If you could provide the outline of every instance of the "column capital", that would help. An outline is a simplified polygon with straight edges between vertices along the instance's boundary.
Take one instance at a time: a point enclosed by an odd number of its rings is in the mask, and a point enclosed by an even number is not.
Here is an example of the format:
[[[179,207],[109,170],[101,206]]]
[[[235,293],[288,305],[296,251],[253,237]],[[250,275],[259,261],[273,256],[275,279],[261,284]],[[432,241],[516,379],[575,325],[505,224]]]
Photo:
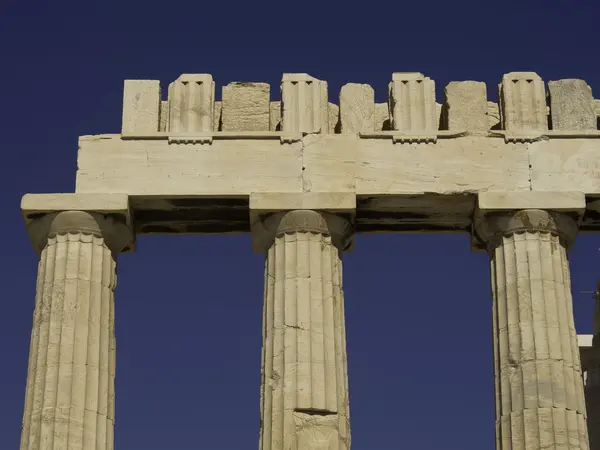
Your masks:
[[[276,236],[287,233],[303,231],[331,235],[332,243],[341,251],[350,251],[353,245],[356,198],[355,193],[265,193],[263,194],[250,194],[250,219],[254,252],[264,253],[272,244]]]
[[[546,192],[527,191],[523,192],[484,192],[479,194],[473,221],[473,246],[478,250],[493,248],[498,244],[503,236],[527,232],[537,232],[558,235],[563,241],[566,248],[570,247],[574,242],[578,232],[580,222],[586,207],[585,194],[577,192]]]
[[[39,253],[43,250],[47,243],[47,239],[59,234],[74,233],[81,233],[94,235],[104,238],[107,245],[114,253],[134,251],[135,235],[133,228],[128,196],[124,194],[26,194],[22,199],[21,206],[22,214],[34,249]]]

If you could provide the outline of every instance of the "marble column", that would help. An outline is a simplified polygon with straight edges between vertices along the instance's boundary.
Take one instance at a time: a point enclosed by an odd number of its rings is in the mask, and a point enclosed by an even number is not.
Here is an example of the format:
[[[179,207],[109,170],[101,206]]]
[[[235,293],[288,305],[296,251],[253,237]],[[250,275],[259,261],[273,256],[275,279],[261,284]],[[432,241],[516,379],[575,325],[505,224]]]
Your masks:
[[[116,283],[116,252],[123,248],[122,239],[128,232],[124,225],[100,214],[77,211],[66,211],[45,215],[36,228],[40,236],[41,257],[39,262],[22,431],[20,450],[113,450],[115,352],[114,317],[114,291]]]
[[[498,450],[537,449],[588,449],[586,414],[579,350],[574,323],[567,249],[577,234],[577,223],[569,215],[535,209],[486,214],[476,225],[475,232],[487,245],[491,263],[491,281],[493,300],[493,315],[496,405],[496,437]]]
[[[266,235],[265,299],[264,303],[260,450],[346,450],[350,448],[349,407],[342,271],[341,252],[347,248],[352,229],[349,221],[337,215],[309,210],[297,210],[271,215],[262,220],[262,227]]]

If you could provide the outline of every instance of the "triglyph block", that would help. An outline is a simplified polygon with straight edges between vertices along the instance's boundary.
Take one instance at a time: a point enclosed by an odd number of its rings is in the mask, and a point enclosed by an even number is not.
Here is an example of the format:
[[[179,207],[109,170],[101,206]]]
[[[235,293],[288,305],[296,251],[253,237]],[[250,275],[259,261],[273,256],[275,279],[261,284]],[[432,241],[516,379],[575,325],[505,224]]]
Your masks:
[[[282,111],[282,128],[285,133],[329,133],[329,108],[327,83],[317,79],[307,74],[284,74],[281,86],[281,93],[283,106]]]
[[[444,110],[447,115],[444,122],[448,126],[448,130],[453,130],[460,131],[464,130],[474,133],[486,133],[489,128],[488,119],[488,109],[486,87],[485,83],[472,81],[464,81],[460,82],[452,82],[447,85],[444,92],[445,96],[445,106]]]
[[[157,132],[159,128],[160,104],[161,103],[160,84],[159,80],[125,80],[124,87],[122,124],[122,133],[136,133]]]
[[[342,87],[340,93],[340,108],[341,134],[356,134],[362,132],[370,132],[374,130],[375,110],[375,96],[373,88],[367,84],[348,83]]]
[[[169,131],[173,133],[188,132],[213,132],[214,92],[214,83],[211,74],[183,74],[174,82],[169,85]]]
[[[591,88],[584,80],[576,79],[562,79],[564,80],[550,81],[548,84],[552,128],[556,130],[596,130],[597,126],[597,120],[594,105],[594,101]]]
[[[438,117],[436,113],[435,90],[435,85],[434,81],[420,73],[394,73],[389,89],[389,104],[393,130],[406,134],[423,135],[428,134],[435,135],[438,129]]]
[[[240,82],[232,82],[222,88],[222,131],[269,131],[270,105],[270,86],[266,83]]]
[[[512,72],[504,75],[500,87],[500,112],[503,129],[508,131],[520,133],[526,133],[544,131],[548,130],[544,82],[535,72]]]

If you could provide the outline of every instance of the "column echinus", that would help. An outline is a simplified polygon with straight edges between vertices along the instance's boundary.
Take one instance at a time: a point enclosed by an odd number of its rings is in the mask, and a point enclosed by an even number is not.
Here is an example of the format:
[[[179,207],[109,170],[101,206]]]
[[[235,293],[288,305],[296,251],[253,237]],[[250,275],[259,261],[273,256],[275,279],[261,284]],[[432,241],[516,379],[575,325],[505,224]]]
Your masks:
[[[266,254],[263,329],[260,450],[348,450],[350,446],[349,403],[341,253],[352,246],[354,213],[356,202],[354,194],[253,194],[250,198],[251,219],[254,251]]]
[[[63,194],[28,195],[22,199],[22,211],[33,246],[40,255],[30,351],[20,450],[82,450],[113,449],[115,352],[114,317],[114,291],[116,283],[116,257],[119,252],[131,251],[134,244],[127,195]]]
[[[495,192],[479,193],[474,225],[474,236],[478,241],[479,247],[487,249],[490,257],[493,306],[493,332],[496,406],[496,446],[497,450],[538,449],[589,449],[581,364],[574,322],[570,277],[567,249],[574,243],[578,230],[578,223],[585,209],[585,197],[583,193],[526,191],[505,193]]]

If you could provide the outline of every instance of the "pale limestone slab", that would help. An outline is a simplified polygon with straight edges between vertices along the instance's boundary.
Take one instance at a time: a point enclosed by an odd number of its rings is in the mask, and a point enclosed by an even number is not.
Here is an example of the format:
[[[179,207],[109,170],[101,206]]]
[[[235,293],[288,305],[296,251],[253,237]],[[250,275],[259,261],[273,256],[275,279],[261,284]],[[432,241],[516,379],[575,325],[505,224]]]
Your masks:
[[[500,190],[529,190],[529,165],[527,147],[521,144],[505,144],[503,140],[480,137],[467,137],[449,140],[439,140],[436,145],[394,144],[390,140],[370,139],[355,139],[351,136],[331,135],[318,138],[308,136],[304,138],[304,190],[316,192],[345,192],[354,191],[359,195],[375,195],[430,192],[450,195],[491,189]]]
[[[318,79],[306,74],[283,74],[281,86],[282,104],[282,130],[288,134],[309,133],[329,133],[329,107],[327,82]]]
[[[544,83],[540,76],[533,72],[511,72],[503,76],[499,94],[500,104],[500,112],[504,130],[517,133],[533,133],[548,130],[546,99]]]
[[[249,207],[251,211],[257,211],[261,213],[273,211],[298,210],[339,211],[352,211],[356,209],[356,197],[355,193],[315,192],[291,193],[270,193],[251,193],[249,200]]]
[[[124,85],[122,127],[122,133],[133,133],[156,132],[159,128],[160,104],[161,99],[160,84],[159,80],[125,80]]]
[[[374,120],[375,122],[374,127],[374,131],[390,130],[391,128],[390,121],[389,108],[387,103],[375,103],[375,109],[374,113],[375,117]]]
[[[447,85],[445,89],[445,110],[447,117],[445,122],[448,126],[448,130],[465,130],[475,134],[486,134],[489,127],[487,96],[486,86],[484,82],[466,81],[460,82],[452,82]]]
[[[277,140],[252,139],[240,141],[234,139],[213,141],[211,145],[170,144],[165,140],[121,140],[118,135],[106,135],[102,137],[81,137],[78,158],[77,193],[102,193],[106,192],[125,193],[132,195],[182,195],[187,194],[208,195],[248,195],[252,192],[302,192],[302,142],[283,145]]]
[[[563,79],[565,80],[551,81],[548,84],[552,129],[557,130],[596,130],[597,126],[597,119],[594,107],[594,101],[591,88],[584,80],[574,79]]]
[[[269,131],[281,131],[281,101],[275,101],[270,103],[270,110]]]
[[[490,210],[499,211],[503,210],[538,209],[542,209],[563,212],[574,211],[572,212],[583,213],[586,208],[586,203],[585,194],[581,192],[551,191],[521,191],[513,192],[491,191],[486,191],[478,194],[478,208],[481,210]]]
[[[375,94],[373,88],[367,84],[350,83],[342,86],[340,93],[340,108],[341,134],[356,134],[360,132],[368,132],[374,130],[375,124]]]
[[[214,93],[215,87],[211,74],[183,74],[175,81],[169,85],[168,101],[169,103],[169,131],[173,133],[190,132],[213,132]]]
[[[71,193],[64,193],[60,194],[25,194],[21,201],[21,209],[23,213],[27,215],[61,211],[91,211],[100,212],[104,214],[117,213],[129,214],[129,196],[125,194],[111,193],[113,194],[93,194]]]
[[[596,115],[596,116],[600,116],[600,100],[596,99],[594,101],[594,108]]]
[[[242,82],[232,82],[222,88],[222,131],[269,131],[270,122],[270,86],[266,83]]]
[[[530,143],[528,145],[531,168],[531,182],[532,190],[547,191],[579,191],[589,194],[600,194],[600,139],[558,139]]]

